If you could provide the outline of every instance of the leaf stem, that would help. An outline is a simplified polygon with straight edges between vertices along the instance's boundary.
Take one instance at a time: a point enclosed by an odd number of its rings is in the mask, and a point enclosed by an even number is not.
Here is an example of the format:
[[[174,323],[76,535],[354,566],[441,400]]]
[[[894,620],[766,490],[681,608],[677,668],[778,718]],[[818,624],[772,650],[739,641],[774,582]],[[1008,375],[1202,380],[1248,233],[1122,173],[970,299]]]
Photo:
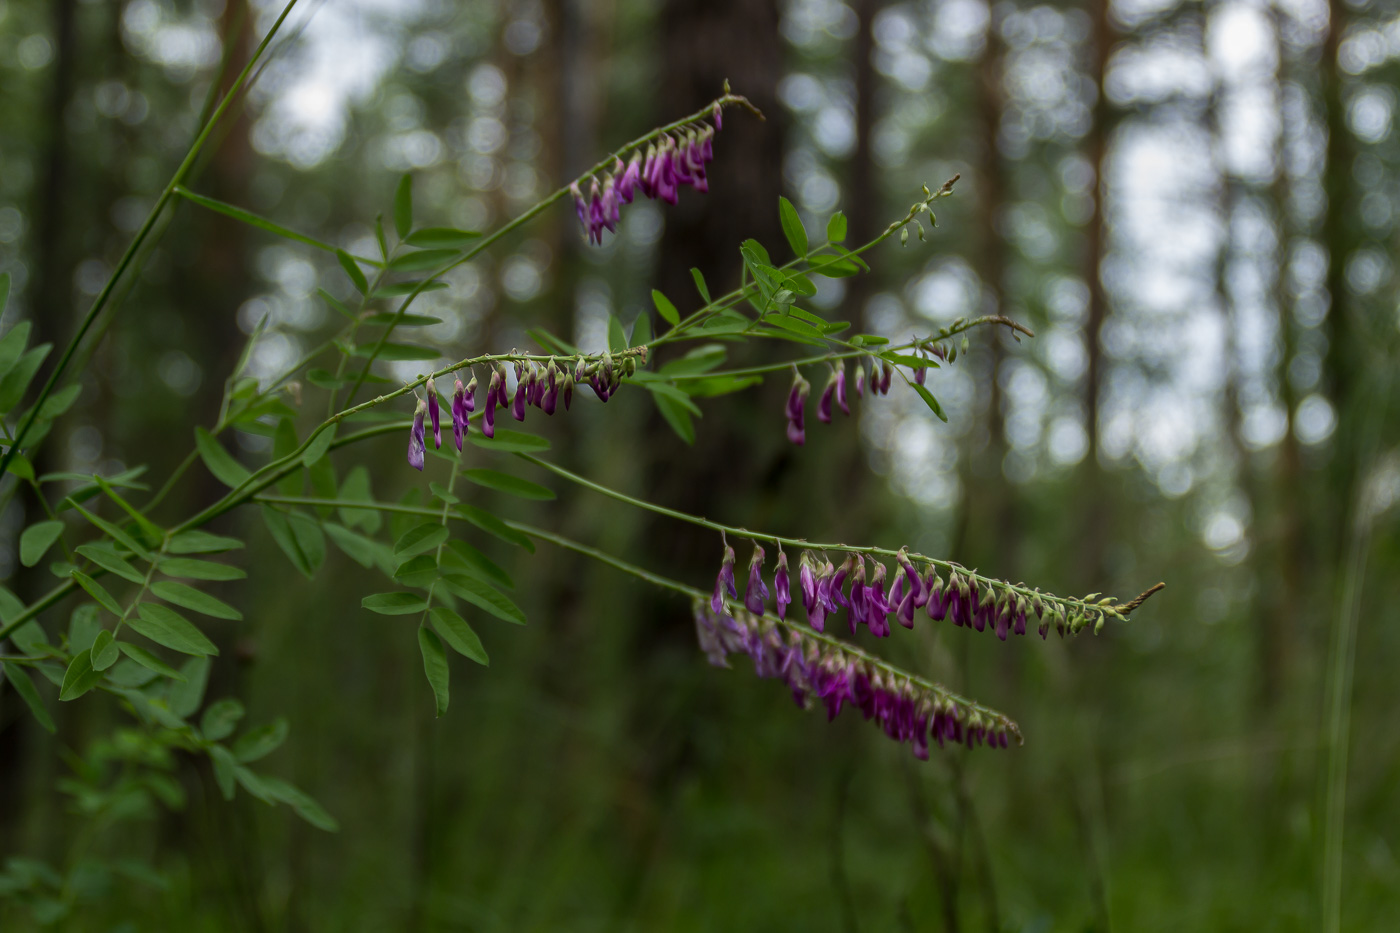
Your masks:
[[[595,482],[557,465],[526,453],[516,453],[517,457],[549,471],[575,484],[641,509],[729,535],[799,549],[830,551],[884,558],[897,558],[901,551],[869,546],[853,546],[840,543],[820,543],[763,533],[714,521],[675,510],[631,496]],[[1068,609],[1088,611],[1109,608],[1122,612],[1129,606],[1136,608],[1140,601],[1122,605],[1114,604],[1102,606],[1082,600],[1042,593],[1024,586],[984,576],[955,562],[904,551],[908,558],[915,563],[926,563],[950,572],[955,571],[973,583],[988,585],[1031,599],[1039,595],[1041,600],[1060,604]]]
[[[951,691],[942,685],[907,671],[848,642],[815,630],[793,619],[783,619],[770,612],[763,615],[764,619],[799,634],[804,638],[819,642],[860,660],[896,678],[905,679],[945,700],[954,702],[984,716],[1004,724],[1019,737],[1019,728],[1004,714]],[[591,558],[658,587],[695,599],[708,599],[710,594],[681,582],[658,574],[566,537],[526,523],[502,519],[508,527],[534,538],[546,541]],[[442,514],[437,509],[361,500],[327,499],[312,497],[256,496],[256,501],[275,504],[336,508],[356,508],[437,517]],[[466,517],[450,510],[450,506],[443,511],[453,520],[468,521]]]

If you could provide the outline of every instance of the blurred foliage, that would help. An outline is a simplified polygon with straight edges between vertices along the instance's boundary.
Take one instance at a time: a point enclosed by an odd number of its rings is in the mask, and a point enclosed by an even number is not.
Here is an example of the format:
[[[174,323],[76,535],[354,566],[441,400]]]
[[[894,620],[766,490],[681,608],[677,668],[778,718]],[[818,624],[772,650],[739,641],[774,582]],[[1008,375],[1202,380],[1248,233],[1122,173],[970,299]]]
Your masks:
[[[901,339],[973,314],[1003,312],[1037,332],[1033,341],[979,333],[959,365],[930,375],[951,423],[937,422],[911,392],[860,403],[858,424],[811,425],[801,450],[783,440],[784,378],[706,403],[688,448],[635,392],[544,428],[562,462],[615,488],[738,525],[821,539],[903,544],[1053,591],[1134,593],[1161,579],[1168,589],[1100,640],[1001,642],[927,626],[881,649],[1016,716],[1028,743],[1006,754],[947,752],[922,765],[866,727],[797,713],[778,686],[704,664],[683,602],[555,548],[528,555],[481,534],[472,541],[511,575],[529,626],[478,623],[490,668],[452,657],[452,708],[440,720],[408,627],[362,610],[363,569],[332,547],[310,579],[281,559],[276,524],[247,508],[210,529],[246,538],[251,579],[235,593],[244,621],[215,623],[207,696],[237,699],[252,724],[289,720],[291,737],[266,766],[319,801],[337,836],[243,794],[226,803],[204,734],[212,703],[188,706],[201,734],[133,720],[112,696],[55,704],[62,683],[34,682],[56,725],[51,736],[7,684],[0,706],[0,929],[916,930],[1319,929],[1328,828],[1341,826],[1341,928],[1379,931],[1400,911],[1400,734],[1390,710],[1397,644],[1400,470],[1395,424],[1397,99],[1400,71],[1394,2],[1056,4],[795,0],[782,4],[512,0],[468,4],[305,1],[187,186],[357,255],[376,256],[374,216],[389,224],[398,176],[412,172],[419,223],[491,230],[617,145],[717,94],[724,76],[768,110],[768,122],[734,120],[731,155],[716,154],[708,193],[668,213],[638,202],[602,248],[584,247],[564,205],[453,273],[414,310],[443,319],[424,338],[454,356],[528,346],[527,328],[545,325],[589,351],[606,347],[609,314],[632,326],[660,284],[683,313],[696,306],[687,269],[697,264],[715,290],[738,283],[741,238],[754,235],[785,259],[775,198],[785,192],[812,232],[839,206],[861,241],[902,215],[921,187],[962,175],[923,242],[881,246],[870,276],[820,282],[816,305],[862,330]],[[12,290],[1,328],[20,345],[65,344],[190,143],[227,51],[240,64],[280,8],[265,1],[4,2],[0,15],[0,268]],[[331,334],[336,314],[315,290],[353,297],[336,258],[180,200],[73,377],[81,388],[53,423],[35,473],[167,476],[220,411],[224,382],[261,319],[250,372],[266,379]],[[714,573],[718,544],[581,490],[524,504],[482,489],[478,501],[703,587]],[[397,434],[334,467],[383,502],[426,503],[429,475],[409,474]],[[23,561],[21,530],[45,518],[27,487],[0,514],[0,574],[25,603],[53,587],[50,568]],[[189,515],[225,490],[199,465],[166,497],[159,518]],[[1344,708],[1344,820],[1329,823],[1328,753]],[[280,396],[302,435],[322,418],[291,388]],[[266,455],[277,439],[237,430],[228,445],[239,456]],[[94,634],[77,622],[46,627],[55,647]],[[476,450],[479,466],[516,469],[507,455]],[[424,367],[408,360],[381,369],[396,383]],[[781,358],[756,348],[734,365]]]

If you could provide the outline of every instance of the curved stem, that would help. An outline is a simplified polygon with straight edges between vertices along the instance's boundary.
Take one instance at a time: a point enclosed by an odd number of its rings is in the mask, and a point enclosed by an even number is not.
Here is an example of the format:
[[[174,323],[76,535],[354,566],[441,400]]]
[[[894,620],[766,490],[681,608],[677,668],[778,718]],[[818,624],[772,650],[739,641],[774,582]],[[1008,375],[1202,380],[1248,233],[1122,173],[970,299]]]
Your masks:
[[[762,116],[747,99],[739,95],[726,93],[701,109],[668,125],[652,130],[617,149],[567,185],[560,188],[511,221],[484,237],[460,257],[454,259],[422,281],[407,295],[365,364],[346,398],[346,405],[351,403],[388,338],[411,304],[428,285],[456,267],[470,260],[510,232],[524,225],[570,193],[570,185],[578,183],[611,167],[625,155],[665,134],[701,120],[711,114],[716,106],[741,105]]]
[[[549,471],[575,484],[636,507],[728,535],[800,549],[819,551],[832,551],[886,558],[897,558],[902,551],[870,546],[853,546],[840,543],[819,543],[800,538],[785,537],[758,532],[713,521],[636,498],[597,483],[557,465],[526,453],[516,453],[517,457]],[[1059,604],[1068,609],[1087,611],[1110,607],[1121,612],[1128,606],[1136,608],[1145,596],[1128,604],[1100,606],[1087,601],[1041,593],[1021,585],[983,576],[955,562],[903,551],[912,562],[929,564],[947,571],[954,571],[975,583],[985,584],[1032,599],[1038,595],[1041,600]],[[1148,595],[1160,588],[1160,584],[1149,591]]]
[[[283,457],[266,464],[219,500],[173,529],[174,534],[203,524],[234,507],[300,464],[300,458],[320,433],[334,426],[350,416],[411,392],[431,379],[462,369],[493,362],[555,362],[584,360],[589,361],[601,360],[603,354],[584,354],[568,356],[511,353],[513,354],[487,354],[458,361],[430,374],[421,376],[398,389],[332,415],[311,431],[298,447]],[[645,357],[646,347],[638,347],[612,354],[614,360],[632,355]],[[342,445],[333,443],[333,447]]]
[[[951,701],[1006,725],[1019,736],[1019,730],[1014,722],[1004,714],[951,691],[942,685],[900,668],[871,653],[833,636],[815,630],[795,620],[781,618],[770,612],[763,615],[764,619],[864,662],[896,678],[905,679],[945,700]],[[591,558],[658,587],[695,599],[708,599],[710,594],[681,582],[655,573],[585,544],[526,523],[502,519],[505,525],[530,537],[546,541]],[[452,511],[450,505],[444,510],[361,500],[325,499],[313,497],[256,496],[255,501],[272,504],[369,509],[438,518],[446,517],[462,521],[470,520]]]

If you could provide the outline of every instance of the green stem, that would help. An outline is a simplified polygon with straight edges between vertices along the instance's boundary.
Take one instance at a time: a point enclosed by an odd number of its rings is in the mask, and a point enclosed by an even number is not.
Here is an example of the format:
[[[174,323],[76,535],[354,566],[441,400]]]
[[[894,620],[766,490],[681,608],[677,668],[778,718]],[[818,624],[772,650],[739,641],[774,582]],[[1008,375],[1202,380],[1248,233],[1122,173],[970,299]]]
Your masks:
[[[427,375],[421,376],[398,389],[332,415],[311,431],[303,442],[293,451],[259,469],[221,499],[173,529],[174,534],[201,525],[236,506],[273,482],[288,470],[297,468],[301,456],[320,432],[330,428],[352,415],[411,392],[428,380],[461,369],[492,362],[554,362],[582,360],[596,361],[601,359],[601,354],[589,354],[565,357],[530,354],[488,354],[464,359]],[[646,348],[632,348],[613,355],[614,360],[630,355],[643,355]]]
[[[1028,329],[1000,315],[988,315],[968,321],[956,323],[938,334],[923,338],[916,338],[896,346],[857,347],[847,352],[822,354],[796,360],[736,369],[707,371],[702,373],[687,373],[665,376],[669,380],[675,382],[721,377],[754,375],[784,370],[794,366],[800,367],[866,356],[878,358],[881,353],[917,349],[952,337],[982,325],[999,324],[1011,327],[1034,336]],[[931,359],[928,366],[940,366],[939,360]]]
[[[826,645],[883,671],[894,678],[906,680],[936,695],[939,699],[950,701],[1003,724],[1019,737],[1019,728],[1004,714],[951,691],[942,685],[911,673],[845,641],[815,630],[793,619],[783,619],[772,613],[765,613],[763,618],[809,639]],[[595,548],[529,524],[502,519],[508,527],[534,538],[546,541],[591,558],[651,584],[696,599],[710,599],[710,594],[696,588],[629,563]],[[437,509],[360,500],[326,499],[310,497],[257,496],[256,501],[272,504],[295,505],[334,508],[356,508],[435,517],[440,515]],[[451,511],[450,506],[442,511],[451,519],[465,521],[469,519]]]
[[[897,230],[912,220],[935,199],[951,194],[951,181],[924,200],[913,204],[904,217],[892,223],[879,235],[854,250],[832,254],[828,261],[802,270],[803,274],[821,271],[851,256],[859,256],[890,237]],[[758,291],[758,283],[749,283],[701,307],[683,319],[668,333],[652,341],[651,346],[660,346],[681,338],[687,331],[706,317],[730,307],[747,297],[750,291]],[[797,257],[778,267],[778,271],[786,271],[803,262],[811,262],[812,254],[802,257]],[[831,338],[825,338],[834,342],[845,343]]]
[[[1337,933],[1341,930],[1343,852],[1352,697],[1356,649],[1356,636],[1361,608],[1361,598],[1374,521],[1364,479],[1373,470],[1382,432],[1389,393],[1389,369],[1383,364],[1375,368],[1380,374],[1375,390],[1361,394],[1369,411],[1361,421],[1366,427],[1367,447],[1358,461],[1358,478],[1352,486],[1357,490],[1351,518],[1351,532],[1345,566],[1338,622],[1334,628],[1326,693],[1326,783],[1324,820],[1322,909],[1325,933]]]
[[[193,165],[210,133],[295,5],[297,0],[289,1],[242,71],[202,129],[182,162],[152,208],[76,331],[15,435],[14,441],[0,457],[0,474],[4,473],[12,459],[19,451],[25,436],[77,350],[83,338],[105,306],[117,283],[128,267],[173,195],[175,187],[180,184]]]
[[[559,466],[526,453],[516,453],[517,457],[549,471],[577,485],[641,509],[729,535],[791,548],[818,551],[831,551],[885,558],[897,558],[901,551],[869,546],[853,546],[840,543],[819,543],[800,538],[785,537],[758,532],[713,521],[642,500],[602,485]],[[1038,592],[1023,586],[983,576],[954,562],[905,551],[906,556],[915,563],[926,563],[950,572],[955,571],[972,583],[991,586],[1031,599],[1037,596],[1044,601],[1059,604],[1070,610],[1096,611],[1100,606],[1085,601]],[[1115,605],[1101,608],[1115,608],[1120,611],[1132,611],[1124,606]]]

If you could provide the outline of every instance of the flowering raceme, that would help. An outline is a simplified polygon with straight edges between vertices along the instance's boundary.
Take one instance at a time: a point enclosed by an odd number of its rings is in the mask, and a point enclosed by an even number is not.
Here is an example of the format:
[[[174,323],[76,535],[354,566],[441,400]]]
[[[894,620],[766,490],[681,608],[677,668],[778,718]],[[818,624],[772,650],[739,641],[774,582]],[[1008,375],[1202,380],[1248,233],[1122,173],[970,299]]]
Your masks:
[[[817,419],[825,425],[833,422],[833,404],[845,415],[850,415],[847,372],[844,360],[832,365],[832,371],[817,403]],[[790,441],[800,446],[805,443],[804,410],[811,385],[794,369],[794,379],[786,400],[784,414],[787,421],[787,435]],[[866,376],[866,363],[862,360],[857,362],[854,385],[856,397],[863,397],[868,385],[871,395],[888,395],[895,369],[888,360],[870,361],[870,376]],[[913,382],[920,386],[925,384],[927,366],[910,366],[913,373]],[[947,358],[941,347],[936,345],[927,351],[941,358]]]
[[[481,431],[485,437],[494,439],[496,408],[509,408],[515,421],[524,421],[527,405],[552,416],[561,403],[565,411],[571,407],[575,384],[582,383],[590,386],[601,401],[606,402],[621,386],[622,380],[646,362],[648,348],[640,346],[628,350],[618,358],[605,352],[595,359],[580,357],[573,367],[552,358],[542,365],[533,360],[515,362],[516,385],[514,397],[510,395],[507,371],[504,362],[498,361],[492,366],[482,413]],[[459,452],[463,449],[470,418],[476,409],[475,396],[477,380],[474,374],[466,385],[456,378],[450,408],[454,440]],[[441,449],[440,406],[433,378],[425,379],[428,400],[417,405],[431,420],[435,447]],[[414,449],[424,447],[425,428],[422,417],[416,416],[410,444],[409,463],[422,470],[422,453],[415,459]]]
[[[675,132],[663,134],[660,143],[651,143],[644,154],[636,149],[626,165],[618,157],[611,171],[589,181],[589,190],[586,198],[579,183],[573,182],[569,188],[574,200],[576,214],[590,242],[601,245],[603,230],[616,234],[622,205],[631,203],[638,189],[650,199],[660,199],[671,205],[678,203],[680,186],[689,185],[702,194],[709,190],[705,165],[713,158],[713,136],[722,124],[721,109],[717,103],[713,112],[714,127],[707,124],[692,125]]]
[[[836,644],[807,637],[794,628],[786,629],[758,613],[738,608],[729,613],[717,610],[699,598],[692,604],[698,642],[712,664],[727,668],[729,655],[744,654],[752,659],[757,677],[780,679],[788,686],[797,705],[805,710],[820,701],[833,721],[846,704],[858,709],[866,720],[875,720],[892,740],[909,743],[916,758],[928,759],[930,737],[941,746],[947,741],[1005,749],[1012,734],[1020,742],[1018,727],[1003,716],[974,708],[910,678],[892,673],[862,655]]]
[[[891,634],[890,615],[904,628],[914,627],[916,609],[923,608],[930,621],[950,620],[954,626],[994,631],[999,639],[1026,634],[1028,613],[1033,612],[1039,622],[1038,633],[1045,639],[1052,624],[1060,634],[1076,633],[1092,621],[1097,629],[1105,617],[1122,617],[1114,605],[1089,606],[1087,597],[1081,615],[1069,618],[1053,601],[1002,582],[982,579],[955,564],[946,582],[931,564],[926,564],[924,576],[904,548],[895,553],[896,573],[887,593],[887,565],[853,552],[838,567],[809,550],[800,554],[798,575],[799,593],[811,629],[824,633],[827,617],[846,608],[851,634],[864,627],[877,638]],[[764,549],[756,545],[750,562],[744,607],[756,615],[763,615],[771,593],[763,578]],[[734,572],[735,551],[726,544],[722,565],[717,577],[711,607],[716,614],[724,611],[723,593],[737,600]],[[787,555],[780,550],[773,586],[779,619],[785,618],[786,608],[792,601]]]

